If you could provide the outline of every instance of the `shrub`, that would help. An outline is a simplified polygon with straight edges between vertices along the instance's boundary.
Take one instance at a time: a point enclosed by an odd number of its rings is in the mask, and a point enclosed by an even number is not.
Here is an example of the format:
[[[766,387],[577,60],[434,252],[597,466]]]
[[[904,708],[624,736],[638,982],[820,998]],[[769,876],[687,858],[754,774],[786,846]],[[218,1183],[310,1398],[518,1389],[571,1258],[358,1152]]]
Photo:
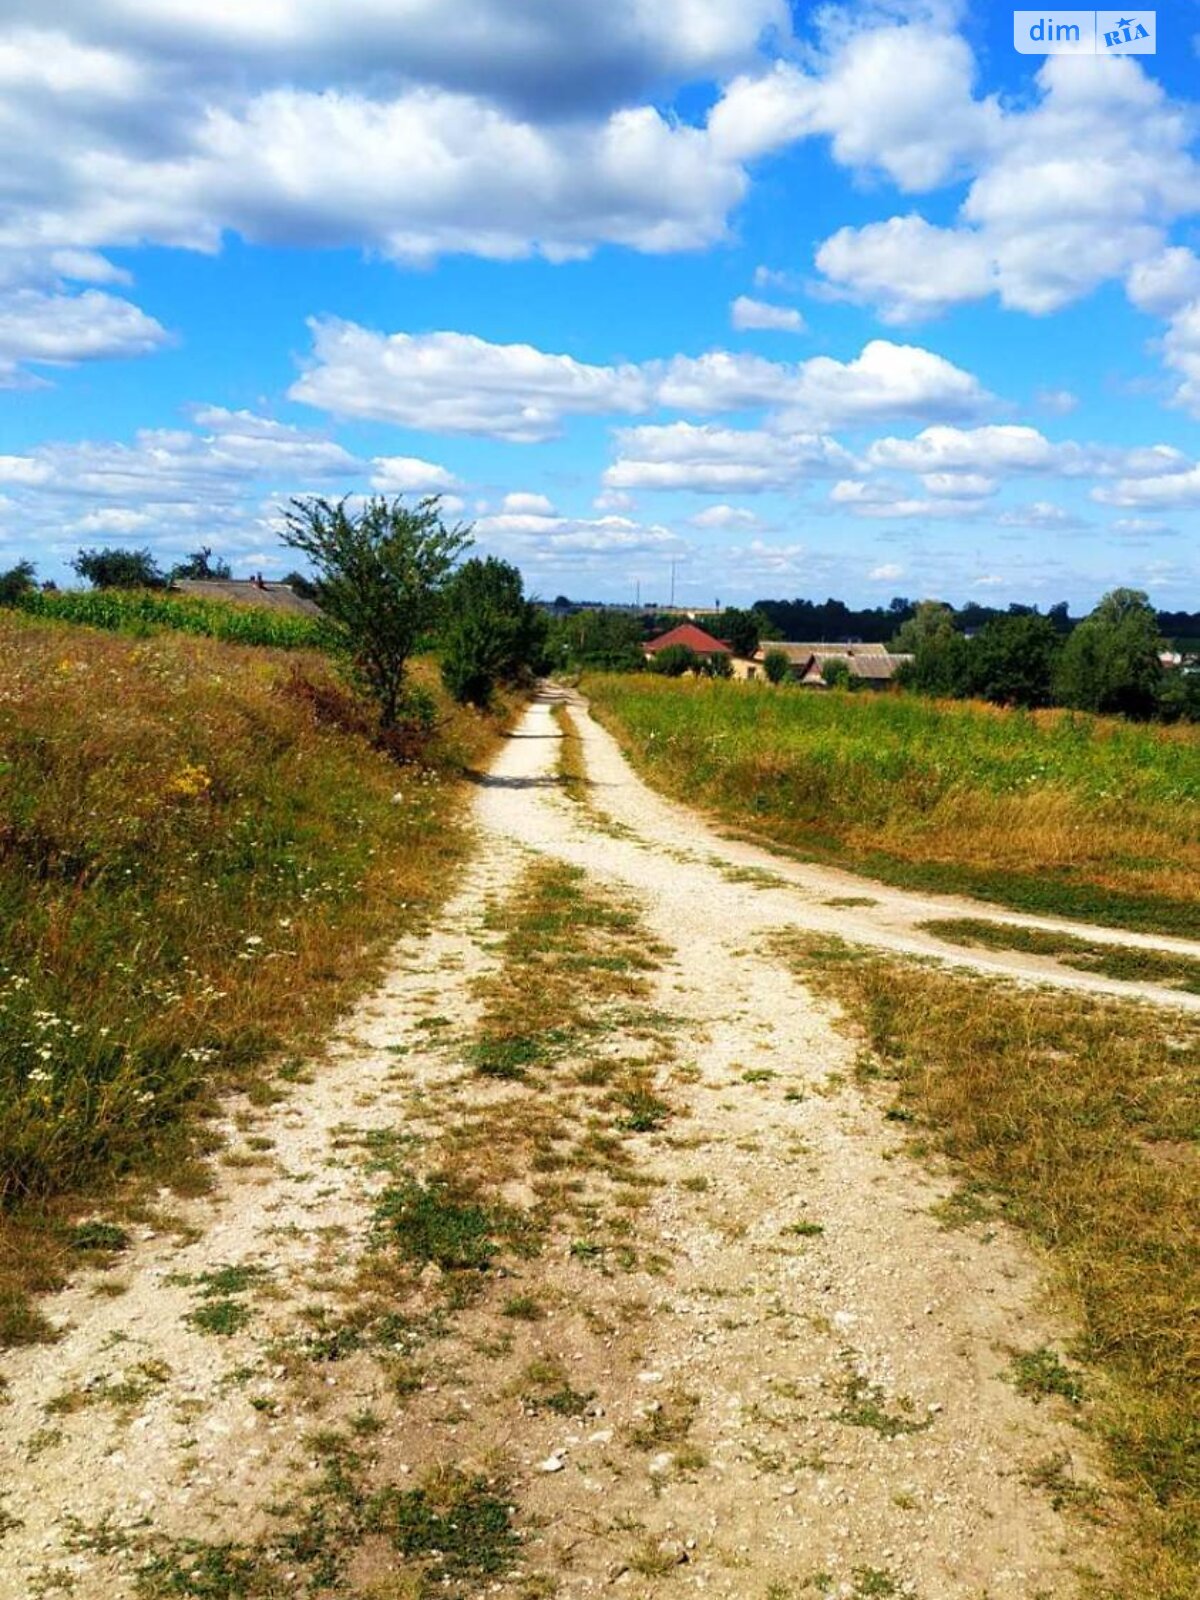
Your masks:
[[[773,684],[780,684],[787,680],[791,672],[791,664],[789,656],[785,651],[778,649],[770,649],[765,653],[763,665],[766,677]]]
[[[118,548],[82,549],[71,563],[74,570],[96,589],[152,589],[165,587],[166,579],[148,549],[134,550]]]
[[[543,666],[547,626],[544,617],[524,595],[521,573],[510,564],[491,556],[485,560],[472,559],[459,568],[446,586],[441,633],[443,682],[457,701],[486,707],[497,684],[516,681]]]
[[[689,672],[696,672],[700,666],[700,658],[686,645],[672,644],[657,652],[650,661],[650,671],[669,677],[680,677]]]
[[[404,506],[402,499],[370,498],[358,513],[349,512],[347,498],[335,504],[315,496],[291,501],[283,542],[306,555],[320,575],[322,606],[334,629],[334,638],[353,675],[377,703],[381,728],[395,727],[400,716],[407,664],[423,635],[437,620],[442,593],[457,557],[470,542],[469,530],[461,526],[447,527],[441,520],[438,497],[422,499],[414,510]]]

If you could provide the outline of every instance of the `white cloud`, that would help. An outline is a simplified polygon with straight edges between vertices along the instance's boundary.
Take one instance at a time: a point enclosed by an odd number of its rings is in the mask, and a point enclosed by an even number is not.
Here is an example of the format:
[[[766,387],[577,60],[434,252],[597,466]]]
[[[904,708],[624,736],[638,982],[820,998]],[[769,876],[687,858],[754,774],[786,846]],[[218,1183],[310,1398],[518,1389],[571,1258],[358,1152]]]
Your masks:
[[[1135,539],[1142,539],[1160,537],[1178,537],[1178,530],[1172,527],[1147,517],[1126,517],[1114,519],[1110,525],[1110,530],[1124,537]]]
[[[290,392],[290,397],[341,416],[376,419],[439,432],[484,434],[519,442],[531,442],[554,436],[564,415],[641,411],[651,403],[651,393],[645,372],[637,366],[605,367],[582,363],[569,356],[548,354],[529,345],[496,345],[471,335],[450,332],[383,335],[342,320],[313,320],[314,357]]]
[[[830,502],[856,517],[877,520],[895,519],[950,520],[978,515],[982,505],[980,498],[969,493],[960,498],[939,495],[929,498],[908,495],[887,482],[853,479],[836,482],[830,493]]]
[[[155,350],[167,342],[167,331],[154,319],[128,301],[95,289],[76,294],[48,293],[36,288],[19,288],[0,295],[0,386],[21,382],[22,363],[57,366],[71,365],[84,361],[139,356]]]
[[[1154,256],[1135,263],[1128,276],[1127,289],[1131,302],[1141,310],[1162,315],[1169,315],[1177,311],[1188,302],[1200,297],[1200,261],[1191,250],[1183,247],[1171,247]]]
[[[525,511],[481,516],[474,524],[475,535],[484,543],[522,555],[553,554],[565,556],[594,555],[609,553],[625,554],[668,553],[684,550],[684,542],[672,530],[657,524],[641,524],[631,519],[614,515],[592,519],[563,516]]]
[[[728,159],[746,160],[774,151],[808,135],[826,134],[832,139],[834,158],[844,165],[883,172],[904,190],[920,190],[948,180],[966,162],[981,155],[995,136],[999,118],[994,101],[976,101],[971,94],[975,68],[969,47],[955,34],[919,26],[863,28],[843,39],[812,75],[784,60],[763,74],[744,76],[732,83],[709,117],[714,149]]]
[[[844,227],[823,242],[816,251],[816,266],[847,297],[876,304],[884,321],[901,324],[937,314],[952,305],[986,297],[996,286],[996,273],[983,242],[971,233],[934,227],[916,214],[855,227]]]
[[[659,406],[704,413],[763,407],[782,407],[786,428],[827,427],[932,415],[969,418],[993,403],[975,377],[923,347],[872,341],[850,362],[823,356],[789,365],[751,354],[720,351],[635,365],[599,366],[524,345],[497,345],[473,335],[451,332],[385,335],[342,320],[313,320],[314,354],[289,396],[337,415],[376,419],[441,432],[478,433],[526,444],[555,436],[567,415],[637,414]]]
[[[736,528],[750,528],[759,526],[759,517],[755,512],[747,508],[722,503],[708,507],[692,516],[689,520],[693,526],[703,529],[729,530]]]
[[[1068,531],[1080,529],[1086,525],[1081,518],[1052,502],[1040,500],[1007,509],[997,516],[996,521],[998,526],[1048,531]]]
[[[818,250],[818,263],[836,289],[879,306],[891,320],[912,320],[995,291],[1004,305],[1039,314],[1059,309],[1110,279],[1131,276],[1131,292],[1154,296],[1154,273],[1144,283],[1137,275],[1140,264],[1159,256],[1169,222],[1200,207],[1200,171],[1189,153],[1190,121],[1133,59],[1109,60],[1050,56],[1036,75],[1042,99],[1032,107],[988,112],[985,137],[969,155],[975,174],[955,225],[939,228],[913,215],[838,232]],[[931,166],[920,188],[943,181]],[[850,165],[870,164],[842,146]],[[1159,270],[1159,277],[1180,271],[1179,262]]]
[[[1191,464],[1184,454],[1170,445],[1125,448],[1065,441],[1054,443],[1030,425],[992,424],[970,429],[939,425],[928,427],[912,438],[884,437],[873,442],[864,457],[870,466],[919,473],[975,473],[1000,478],[1023,473],[1062,477],[1106,476],[1157,477],[1185,472]]]
[[[1123,508],[1144,508],[1148,509],[1193,506],[1200,506],[1200,465],[1194,465],[1185,470],[1175,471],[1165,475],[1121,478],[1113,483],[1102,484],[1091,491],[1091,498],[1100,503]]]
[[[1066,388],[1044,388],[1038,390],[1034,397],[1036,405],[1043,411],[1056,415],[1068,415],[1078,408],[1080,397]]]
[[[902,566],[892,563],[887,563],[874,567],[868,574],[868,580],[874,582],[893,582],[905,577],[905,570]]]
[[[447,468],[419,458],[394,456],[375,458],[372,463],[371,487],[385,494],[442,494],[458,487],[458,480]]]
[[[675,489],[722,494],[785,488],[810,478],[848,470],[854,463],[849,453],[833,439],[821,434],[779,434],[681,422],[664,426],[645,426],[617,430],[618,457],[603,475],[607,487],[617,489]]]
[[[734,329],[741,331],[783,331],[797,333],[805,331],[806,323],[798,309],[765,302],[743,295],[737,297],[731,304],[731,323]]]
[[[505,513],[516,514],[528,513],[536,515],[551,516],[555,514],[554,505],[548,497],[540,493],[520,492],[510,492],[503,497],[502,508]]]

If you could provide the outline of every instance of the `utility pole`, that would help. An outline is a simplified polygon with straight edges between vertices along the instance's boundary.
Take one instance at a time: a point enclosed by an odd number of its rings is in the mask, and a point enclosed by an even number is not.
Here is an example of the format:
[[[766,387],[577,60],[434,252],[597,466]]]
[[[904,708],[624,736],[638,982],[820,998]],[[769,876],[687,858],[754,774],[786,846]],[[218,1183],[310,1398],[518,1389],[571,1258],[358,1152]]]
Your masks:
[[[670,561],[670,605],[673,610],[675,604],[675,587],[676,571],[678,563],[677,558]]]

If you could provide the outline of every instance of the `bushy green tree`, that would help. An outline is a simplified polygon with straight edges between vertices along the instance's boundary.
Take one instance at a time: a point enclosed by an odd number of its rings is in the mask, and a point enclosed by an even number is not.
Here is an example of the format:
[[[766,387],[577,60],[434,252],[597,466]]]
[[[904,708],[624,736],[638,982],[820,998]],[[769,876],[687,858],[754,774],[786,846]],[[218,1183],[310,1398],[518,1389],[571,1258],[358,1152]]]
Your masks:
[[[458,557],[471,541],[469,528],[444,524],[437,497],[424,498],[414,507],[405,506],[402,499],[371,498],[357,511],[350,510],[348,497],[336,503],[314,496],[293,500],[286,516],[282,542],[305,555],[320,577],[322,607],[356,679],[377,702],[382,730],[391,729],[399,719],[405,691],[405,669],[420,639],[436,622],[443,590]]]
[[[557,670],[638,671],[645,666],[643,628],[638,618],[622,612],[591,609],[551,620],[546,652],[551,669]]]
[[[897,653],[916,654],[924,645],[944,639],[955,632],[954,614],[950,606],[937,600],[921,600],[916,604],[912,616],[901,625],[893,640],[893,648]]]
[[[1139,719],[1154,716],[1164,673],[1159,654],[1163,647],[1156,614],[1144,592],[1120,587],[1105,595],[1093,611],[1075,627],[1061,650],[1055,675],[1056,698],[1064,705],[1093,712],[1125,715]]]
[[[972,643],[952,626],[946,629],[934,628],[917,641],[913,659],[901,667],[897,679],[902,686],[924,694],[944,698],[963,698],[972,694],[974,685]]]
[[[649,665],[652,672],[671,677],[678,677],[688,672],[698,671],[701,664],[701,658],[687,646],[682,644],[673,644],[667,646],[653,655]]]
[[[121,548],[81,549],[71,564],[77,574],[97,589],[155,589],[164,587],[167,580],[148,549],[134,550]]]
[[[1157,699],[1157,715],[1163,722],[1200,722],[1200,672],[1164,671]]]
[[[995,703],[1030,708],[1049,705],[1052,701],[1054,672],[1061,639],[1052,619],[1032,613],[1001,616],[987,623],[971,643],[969,655],[969,691]]]
[[[36,568],[29,560],[22,560],[6,571],[0,574],[0,605],[12,605],[35,587]]]
[[[701,658],[704,674],[712,678],[726,680],[731,679],[734,675],[732,659],[728,654],[716,653],[705,657]]]
[[[498,683],[518,681],[521,677],[542,669],[548,627],[543,613],[525,597],[521,574],[513,565],[493,557],[466,561],[446,584],[440,633],[443,681],[457,701],[485,706]]]
[[[832,688],[851,689],[854,681],[848,661],[843,658],[834,657],[826,661],[821,668],[822,679],[826,685]]]
[[[203,547],[189,555],[186,559],[172,567],[170,574],[171,581],[186,580],[229,580],[233,575],[228,563],[219,558],[214,560],[211,547]]]
[[[728,643],[736,655],[745,659],[753,657],[762,639],[773,635],[770,621],[757,609],[731,608],[725,610],[715,624],[713,631],[723,640]]]
[[[791,671],[791,661],[786,651],[777,649],[770,649],[765,652],[763,664],[764,673],[770,682],[774,684],[781,684],[789,678]]]

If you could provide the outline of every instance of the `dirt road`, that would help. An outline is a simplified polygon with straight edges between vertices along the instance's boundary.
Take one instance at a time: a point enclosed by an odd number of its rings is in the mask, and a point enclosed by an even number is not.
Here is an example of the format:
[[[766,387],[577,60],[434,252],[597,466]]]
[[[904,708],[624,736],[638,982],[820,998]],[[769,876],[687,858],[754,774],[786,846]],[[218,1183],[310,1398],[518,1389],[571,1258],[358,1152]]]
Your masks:
[[[1002,1224],[947,1230],[935,1212],[952,1187],[903,1154],[894,1128],[853,1085],[854,1047],[828,1008],[792,980],[766,941],[788,922],[901,951],[931,953],[914,921],[963,912],[963,903],[904,895],[728,842],[643,788],[604,732],[581,716],[590,782],[586,803],[571,800],[558,781],[554,690],[532,707],[478,794],[479,862],[430,939],[401,943],[384,987],[351,1018],[332,1052],[272,1107],[231,1106],[214,1195],[164,1208],[105,1274],[85,1274],[47,1305],[62,1340],[7,1356],[0,1463],[0,1596],[365,1596],[691,1594],[761,1600],[910,1595],[926,1600],[1025,1600],[1072,1595],[1080,1569],[1106,1566],[1103,1535],[1070,1505],[1106,1491],[1066,1405],[1023,1398],[1012,1381],[1012,1355],[1065,1342],[1041,1301],[1038,1261]],[[603,1121],[595,1059],[567,1055],[535,1082],[482,1079],[465,1065],[483,979],[498,966],[497,920],[528,862],[548,858],[567,862],[636,911],[661,957],[643,1013],[612,1025],[598,1049],[611,1057],[668,1038],[658,1073],[672,1112],[662,1127]],[[355,1310],[380,1279],[372,1258],[380,1198],[404,1161],[425,1174],[462,1162],[472,1128],[484,1143],[536,1117],[551,1119],[539,1166],[504,1180],[509,1205],[544,1199],[549,1173],[576,1209],[547,1227],[543,1244],[465,1294],[434,1269],[414,1279],[384,1341]],[[1018,957],[963,952],[963,964],[1082,989],[1129,989]],[[451,1558],[440,1548],[470,1520],[484,1553]],[[431,1521],[450,1484],[474,1486],[453,1515]],[[1188,1006],[1190,997],[1146,989],[1146,1000]],[[382,1543],[380,1506],[403,1520]],[[495,1542],[508,1515],[515,1543]]]

